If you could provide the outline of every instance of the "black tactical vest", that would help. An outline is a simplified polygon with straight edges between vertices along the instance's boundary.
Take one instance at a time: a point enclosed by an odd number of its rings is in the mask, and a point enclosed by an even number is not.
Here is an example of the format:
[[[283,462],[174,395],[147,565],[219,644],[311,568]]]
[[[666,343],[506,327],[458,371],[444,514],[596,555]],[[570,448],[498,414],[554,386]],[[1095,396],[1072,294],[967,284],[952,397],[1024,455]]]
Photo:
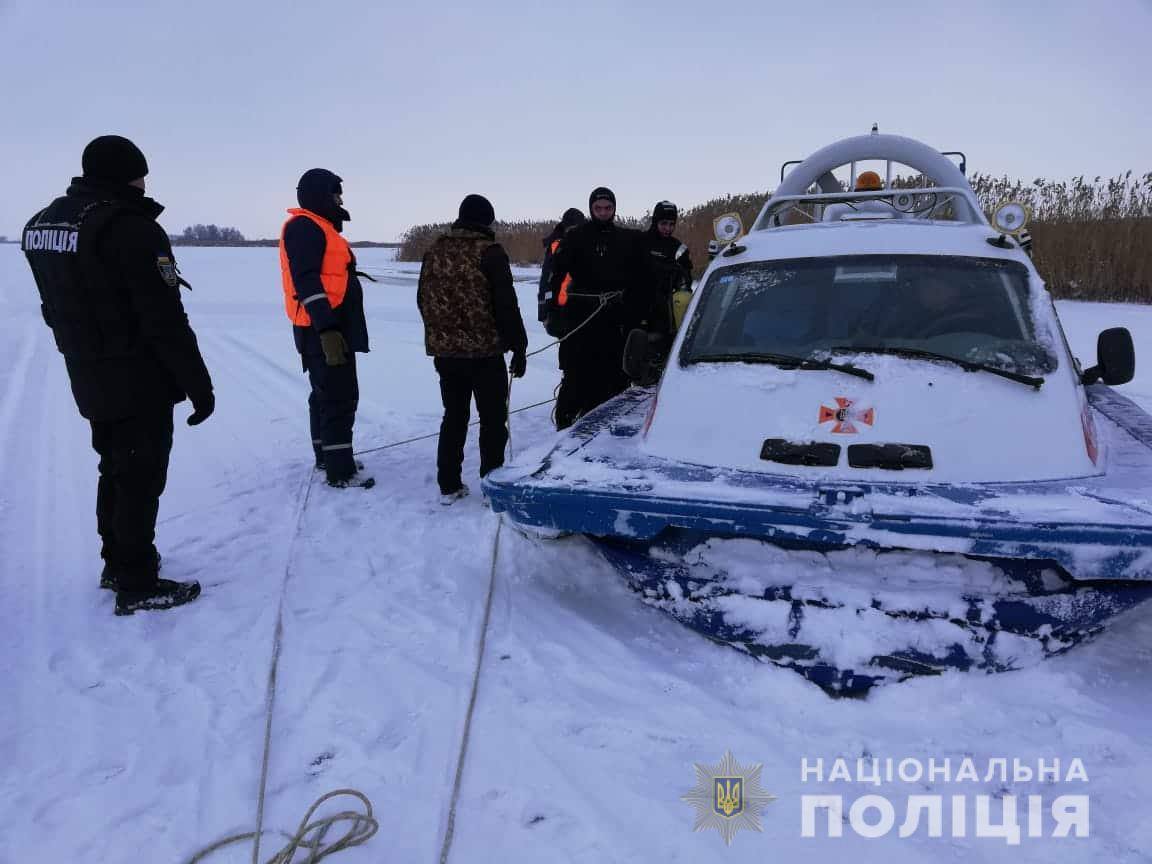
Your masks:
[[[126,356],[134,351],[137,341],[137,327],[118,296],[115,282],[96,253],[97,241],[102,230],[123,206],[117,201],[65,196],[55,200],[26,225],[22,238],[22,248],[31,266],[40,295],[42,314],[53,333],[59,351],[70,359],[80,360]]]

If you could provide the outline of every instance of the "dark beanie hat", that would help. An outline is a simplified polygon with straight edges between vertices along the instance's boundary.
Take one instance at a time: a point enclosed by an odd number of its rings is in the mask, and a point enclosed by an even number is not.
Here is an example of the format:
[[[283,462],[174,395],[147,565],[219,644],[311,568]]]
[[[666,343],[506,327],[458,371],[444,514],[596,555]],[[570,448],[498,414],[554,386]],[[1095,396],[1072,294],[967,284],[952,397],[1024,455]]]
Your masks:
[[[609,200],[615,207],[616,203],[616,198],[612,190],[606,187],[597,187],[591,194],[589,198],[589,210],[593,204],[599,200]]]
[[[82,157],[83,176],[90,179],[126,184],[146,176],[149,171],[145,157],[136,145],[128,139],[117,135],[106,135],[95,138],[85,147]]]
[[[671,202],[665,200],[657,203],[653,209],[651,222],[654,227],[658,222],[668,220],[676,222],[678,216],[678,211],[676,205]]]
[[[301,208],[309,210],[333,222],[338,231],[343,229],[343,223],[351,221],[348,211],[336,204],[333,195],[342,193],[342,178],[328,169],[314,168],[304,172],[297,183],[297,200]]]
[[[335,206],[331,196],[335,194],[342,194],[342,178],[328,169],[314,168],[307,171],[299,178],[297,185],[297,201],[301,207],[321,213],[327,208]]]
[[[570,208],[563,213],[560,225],[564,228],[574,227],[585,222],[585,217],[583,212],[576,208]]]
[[[492,204],[483,196],[476,194],[469,194],[461,202],[458,215],[459,220],[482,226],[491,226],[495,221],[495,214]]]

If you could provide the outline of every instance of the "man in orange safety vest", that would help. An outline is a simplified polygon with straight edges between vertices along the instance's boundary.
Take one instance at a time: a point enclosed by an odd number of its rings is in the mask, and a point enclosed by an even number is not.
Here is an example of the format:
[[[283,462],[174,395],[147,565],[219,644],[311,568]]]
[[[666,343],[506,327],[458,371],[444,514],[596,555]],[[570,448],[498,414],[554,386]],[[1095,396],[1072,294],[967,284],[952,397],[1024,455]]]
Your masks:
[[[309,403],[311,435],[317,469],[325,470],[329,486],[371,488],[374,479],[362,475],[353,457],[352,432],[359,398],[355,354],[369,350],[362,289],[355,269],[356,259],[341,231],[350,218],[343,206],[341,178],[326,169],[311,169],[301,177],[297,187],[298,208],[291,208],[280,239],[280,256],[285,309],[293,328],[294,341],[311,384]]]

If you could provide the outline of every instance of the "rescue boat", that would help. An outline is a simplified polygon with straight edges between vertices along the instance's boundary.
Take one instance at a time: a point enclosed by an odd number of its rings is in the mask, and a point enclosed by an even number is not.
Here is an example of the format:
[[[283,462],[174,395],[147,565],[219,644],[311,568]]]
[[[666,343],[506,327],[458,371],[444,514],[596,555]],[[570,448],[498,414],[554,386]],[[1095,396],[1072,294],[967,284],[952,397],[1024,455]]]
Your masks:
[[[1072,355],[1050,294],[1031,259],[1026,207],[1010,201],[987,218],[965,176],[963,154],[945,154],[910,138],[874,133],[835,142],[790,167],[746,234],[736,215],[717,220],[717,253],[702,276],[658,381],[647,379],[647,333],[633,331],[623,363],[638,385],[589,413],[547,447],[488,475],[482,486],[494,509],[528,532],[583,535],[593,542],[640,596],[710,638],[789,667],[835,694],[860,693],[881,682],[951,670],[1006,671],[1064,652],[1152,594],[1152,417],[1114,388],[1133,378],[1135,352],[1127,329],[1102,331],[1095,360],[1085,367]],[[868,164],[879,182],[859,182]]]

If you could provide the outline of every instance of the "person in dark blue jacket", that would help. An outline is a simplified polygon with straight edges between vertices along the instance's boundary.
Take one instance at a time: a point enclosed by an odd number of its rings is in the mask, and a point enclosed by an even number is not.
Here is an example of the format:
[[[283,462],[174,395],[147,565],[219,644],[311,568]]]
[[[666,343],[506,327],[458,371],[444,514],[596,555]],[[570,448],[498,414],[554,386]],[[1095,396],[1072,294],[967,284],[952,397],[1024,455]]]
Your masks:
[[[341,233],[350,216],[343,206],[341,178],[326,169],[313,169],[304,173],[297,186],[298,208],[291,209],[281,237],[281,268],[286,310],[293,325],[294,341],[311,384],[309,407],[311,435],[317,468],[326,472],[328,485],[339,488],[356,487],[370,488],[375,481],[358,473],[360,466],[353,458],[353,429],[359,396],[355,354],[368,352],[369,344],[362,293],[353,252]]]

